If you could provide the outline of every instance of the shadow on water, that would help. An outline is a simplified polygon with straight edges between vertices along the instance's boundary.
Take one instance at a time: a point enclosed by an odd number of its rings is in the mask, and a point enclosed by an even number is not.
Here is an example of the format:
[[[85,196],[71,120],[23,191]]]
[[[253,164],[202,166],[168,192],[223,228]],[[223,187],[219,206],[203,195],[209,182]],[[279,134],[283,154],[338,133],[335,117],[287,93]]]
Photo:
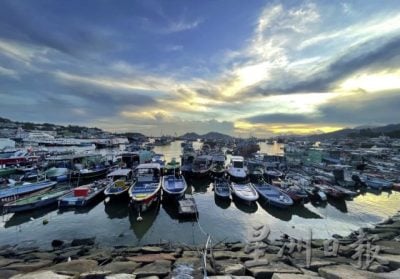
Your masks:
[[[279,219],[283,221],[289,221],[291,220],[293,216],[298,216],[304,219],[322,219],[323,217],[316,213],[310,210],[306,207],[302,205],[295,205],[285,209],[278,208],[270,205],[269,204],[264,202],[260,202],[261,207],[268,213],[272,216]]]
[[[59,208],[58,213],[59,214],[67,213],[68,212],[74,212],[74,214],[87,214],[98,205],[102,202],[102,199],[96,199],[86,206],[80,207],[73,207]]]
[[[5,220],[4,226],[5,228],[9,228],[14,226],[18,226],[23,224],[34,220],[40,218],[57,209],[57,205],[53,205],[32,211],[23,212],[15,213],[6,221]]]
[[[328,198],[328,203],[337,209],[341,212],[346,213],[348,212],[346,201],[343,199],[332,199]]]
[[[218,197],[214,195],[214,200],[216,205],[221,208],[224,209],[226,209],[230,207],[231,203],[231,199],[223,199]]]
[[[174,220],[178,220],[180,224],[181,223],[188,222],[192,222],[196,221],[196,217],[194,216],[183,217],[179,215],[178,210],[178,205],[175,201],[175,203],[173,203],[169,200],[166,199],[162,201],[162,208],[170,218]]]
[[[143,238],[152,226],[157,217],[160,210],[160,201],[158,200],[156,204],[152,205],[147,211],[141,213],[142,221],[137,221],[138,215],[137,211],[133,209],[130,206],[128,209],[129,221],[132,229],[135,235],[139,242],[142,238]]]
[[[257,202],[246,203],[237,199],[238,198],[233,198],[233,202],[237,209],[238,209],[241,211],[249,214],[257,212],[258,206]]]
[[[207,177],[201,178],[190,177],[185,179],[188,185],[188,187],[192,186],[194,188],[194,192],[199,193],[205,193],[207,192],[211,182],[210,178]]]
[[[128,202],[124,203],[125,202],[104,202],[104,210],[107,215],[108,218],[111,219],[123,219],[129,216],[129,206]]]

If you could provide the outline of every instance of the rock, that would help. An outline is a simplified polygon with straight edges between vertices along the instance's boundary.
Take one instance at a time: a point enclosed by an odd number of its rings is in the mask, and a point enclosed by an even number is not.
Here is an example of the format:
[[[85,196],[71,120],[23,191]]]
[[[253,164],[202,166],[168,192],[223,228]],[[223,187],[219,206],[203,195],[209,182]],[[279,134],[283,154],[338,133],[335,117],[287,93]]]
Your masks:
[[[248,276],[233,276],[225,275],[222,275],[218,276],[208,276],[208,279],[254,279],[254,277]]]
[[[42,279],[46,278],[51,279],[73,279],[73,277],[71,276],[58,274],[52,271],[38,271],[34,272],[23,274],[16,275],[10,278],[15,279]]]
[[[128,257],[128,260],[137,262],[146,263],[150,263],[159,260],[164,260],[175,261],[175,258],[173,254],[167,254],[161,253],[159,254],[148,254],[137,256],[132,257]]]
[[[332,265],[334,266],[323,267],[319,269],[319,275],[327,279],[349,279],[347,278],[356,279],[371,279],[382,278],[374,273],[363,270],[361,270],[349,265]]]
[[[101,249],[99,250],[97,250],[91,253],[87,256],[84,257],[87,259],[92,260],[96,260],[98,263],[103,265],[109,262],[113,259],[115,259],[115,257],[112,257],[111,252],[112,251]]]
[[[269,265],[269,261],[266,259],[259,259],[257,260],[249,260],[244,263],[244,265],[247,269],[248,268],[259,266],[264,266]]]
[[[111,273],[127,273],[132,274],[134,271],[136,269],[141,265],[137,263],[130,261],[122,262],[118,261],[114,261],[110,263],[101,267],[101,269],[107,271],[111,271]]]
[[[276,254],[280,251],[281,247],[276,246],[272,245],[269,245],[263,250],[267,253],[271,253]]]
[[[198,252],[196,251],[184,251],[182,255],[183,258],[196,258],[196,257],[198,258],[200,256]]]
[[[97,262],[93,260],[73,260],[69,262],[65,262],[57,264],[46,269],[51,270],[57,272],[65,272],[68,274],[79,274],[96,270],[97,268]]]
[[[400,278],[400,269],[398,269],[384,274],[380,274],[381,278],[388,279],[396,279]]]
[[[311,242],[312,249],[313,248],[320,248],[324,246],[324,243],[325,239],[313,239]]]
[[[199,258],[180,258],[175,261],[175,262],[173,266],[173,269],[171,274],[174,279],[174,277],[181,278],[201,278],[203,277],[202,272],[201,263]]]
[[[159,253],[163,252],[163,249],[157,246],[145,246],[141,248],[141,251],[144,253]]]
[[[51,242],[51,246],[54,248],[58,248],[64,245],[64,241],[56,239]]]
[[[383,254],[379,254],[376,258],[380,263],[385,263],[387,262],[392,269],[396,269],[400,268],[400,255]]]
[[[239,251],[244,249],[245,245],[244,243],[238,243],[231,245],[230,250],[234,252]]]
[[[368,239],[373,242],[381,240],[389,239],[389,240],[394,238],[398,233],[391,231],[387,231],[389,232],[383,232],[375,234],[372,234],[368,236]]]
[[[156,261],[153,263],[148,264],[135,270],[133,274],[138,278],[142,278],[148,276],[158,276],[162,277],[166,276],[170,273],[171,269],[171,262],[169,261],[162,260],[160,261]]]
[[[390,271],[389,267],[388,267],[384,265],[382,265],[376,262],[374,262],[368,267],[368,271],[374,272],[377,273],[381,273]]]
[[[80,246],[84,245],[87,246],[91,246],[95,244],[95,237],[91,238],[74,239],[71,243],[71,246]]]
[[[231,262],[226,262],[222,261],[224,262],[218,262],[218,266],[219,264],[221,267],[221,271],[223,274],[238,275],[245,275],[245,269],[243,265],[239,263]]]
[[[375,243],[376,246],[377,244],[380,248],[380,253],[391,254],[400,255],[400,242],[396,241],[392,241],[382,240]]]
[[[13,276],[18,274],[19,272],[15,270],[11,270],[3,269],[5,270],[0,270],[0,279],[7,279]]]
[[[21,263],[22,261],[18,259],[12,259],[2,258],[4,259],[0,259],[0,268],[2,268],[14,263]]]
[[[261,266],[251,267],[247,269],[250,273],[253,276],[258,279],[265,278],[271,278],[274,273],[296,273],[300,274],[302,272],[297,269],[298,268],[293,267],[281,262],[273,262],[275,263],[271,263],[268,265]]]
[[[31,254],[33,255],[33,256],[38,259],[45,260],[49,260],[53,261],[53,260],[56,256],[55,254],[47,252],[36,252]]]
[[[120,274],[114,274],[106,276],[105,279],[135,279],[136,277],[135,275],[123,273],[118,273]]]
[[[25,272],[23,273],[35,271],[42,268],[46,267],[52,264],[52,261],[47,260],[43,260],[41,261],[34,262],[20,263],[16,263],[8,265],[5,269],[15,270],[21,272]]]
[[[225,251],[214,251],[213,254],[215,260],[224,260],[234,258],[239,259],[243,261],[248,260],[250,260],[254,258],[254,256],[250,254],[250,255],[245,253],[241,251],[237,252]]]
[[[107,276],[112,274],[111,273],[110,271],[92,271],[94,272],[89,272],[80,274],[79,279],[103,279]]]
[[[180,257],[182,255],[183,251],[183,249],[179,247],[175,249],[174,256],[176,257]]]
[[[310,275],[298,274],[292,274],[278,273],[274,273],[274,276],[273,274],[272,279],[318,279],[323,277]]]

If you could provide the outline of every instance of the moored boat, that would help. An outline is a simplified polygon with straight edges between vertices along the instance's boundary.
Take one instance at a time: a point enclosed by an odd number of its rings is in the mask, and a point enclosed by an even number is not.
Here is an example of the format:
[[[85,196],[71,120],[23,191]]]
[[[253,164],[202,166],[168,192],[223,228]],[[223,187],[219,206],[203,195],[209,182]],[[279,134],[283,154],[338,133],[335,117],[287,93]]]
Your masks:
[[[224,175],[225,173],[225,156],[223,155],[214,155],[212,158],[212,165],[210,170],[213,177],[220,177]]]
[[[58,182],[50,181],[41,181],[43,182],[32,183],[28,183],[18,186],[5,188],[5,189],[0,190],[0,205],[9,202],[16,200],[30,194],[40,191],[48,190],[54,187],[57,183]]]
[[[198,156],[194,159],[192,167],[192,174],[197,177],[204,177],[208,176],[211,168],[212,162],[212,156],[206,155],[202,155]]]
[[[393,183],[384,179],[376,177],[369,176],[365,176],[364,178],[364,182],[366,186],[374,189],[381,190],[387,190],[392,188]]]
[[[231,180],[236,181],[244,181],[247,177],[247,168],[244,163],[244,158],[241,156],[232,156],[229,164],[227,170],[228,175],[230,176]]]
[[[38,209],[44,207],[52,205],[57,204],[59,198],[72,190],[68,189],[63,189],[55,189],[47,191],[43,193],[39,193],[28,197],[22,198],[12,202],[4,204],[3,211],[9,213],[16,212],[20,212]]]
[[[161,179],[160,175],[161,173],[160,164],[156,163],[150,163],[146,164],[140,164],[136,169],[136,178],[134,184],[130,187],[129,191],[129,195],[131,199],[131,203],[136,210],[137,210],[139,214],[144,211],[151,207],[152,204],[159,199],[159,197],[161,186]],[[140,218],[140,214],[138,218]]]
[[[102,195],[106,186],[107,186],[109,181],[106,179],[98,180],[92,183],[74,188],[73,190],[58,199],[58,204],[59,208],[66,207],[82,207],[86,206]]]
[[[274,186],[270,184],[266,183],[256,183],[258,184],[254,184],[254,187],[258,193],[261,198],[262,198],[268,203],[273,206],[281,208],[286,208],[292,205],[293,205],[293,201],[291,197],[283,192],[281,190]]]
[[[235,182],[231,182],[231,188],[232,194],[240,200],[247,203],[255,202],[259,197],[258,193],[257,192],[251,183],[241,184]]]
[[[132,170],[130,169],[117,169],[107,175],[107,178],[111,179],[108,185],[105,189],[104,192],[105,196],[110,198],[111,199],[127,198],[128,196],[128,192],[129,188],[133,185]]]
[[[229,183],[226,179],[218,178],[216,180],[215,178],[213,185],[215,198],[216,197],[223,199],[230,199],[231,193],[231,191]]]

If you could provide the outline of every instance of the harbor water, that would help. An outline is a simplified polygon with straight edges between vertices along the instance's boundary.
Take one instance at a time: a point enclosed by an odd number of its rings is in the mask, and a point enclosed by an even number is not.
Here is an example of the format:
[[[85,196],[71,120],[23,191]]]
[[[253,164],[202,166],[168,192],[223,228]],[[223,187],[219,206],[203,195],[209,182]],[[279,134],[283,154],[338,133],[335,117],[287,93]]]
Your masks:
[[[258,202],[252,206],[243,205],[235,201],[223,202],[215,199],[210,180],[198,180],[188,179],[189,188],[187,194],[193,196],[196,202],[199,213],[198,219],[182,220],[178,218],[177,208],[167,203],[161,202],[142,215],[144,221],[138,222],[136,213],[129,208],[127,203],[111,204],[101,200],[87,208],[62,212],[55,208],[47,208],[26,213],[8,214],[1,216],[0,224],[0,245],[23,243],[41,246],[46,246],[54,239],[66,239],[94,237],[100,245],[133,245],[154,244],[162,242],[168,242],[186,244],[195,244],[204,243],[209,233],[215,241],[247,241],[254,226],[268,225],[271,230],[271,239],[276,238],[284,233],[296,237],[307,237],[308,232],[311,228],[314,238],[331,238],[333,234],[345,235],[361,227],[372,225],[397,212],[400,204],[400,193],[394,191],[381,193],[366,191],[349,201],[330,201],[320,204],[308,203],[304,205],[297,205],[287,209],[276,209]],[[179,159],[181,152],[181,141],[175,141],[169,145],[155,148],[155,152],[164,154],[167,161],[173,158]],[[281,144],[268,145],[260,143],[261,152],[271,154],[284,153]],[[200,143],[195,143],[194,148],[199,147]]]

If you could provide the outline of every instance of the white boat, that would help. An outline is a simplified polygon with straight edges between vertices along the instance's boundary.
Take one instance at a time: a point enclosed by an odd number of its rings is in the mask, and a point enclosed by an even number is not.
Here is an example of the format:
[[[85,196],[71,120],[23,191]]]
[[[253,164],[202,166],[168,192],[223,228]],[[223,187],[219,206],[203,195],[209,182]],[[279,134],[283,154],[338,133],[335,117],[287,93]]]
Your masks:
[[[256,201],[259,197],[259,195],[256,190],[251,183],[241,184],[233,182],[231,184],[231,190],[234,196],[243,201],[249,203]]]
[[[232,180],[236,180],[241,181],[246,179],[247,175],[247,168],[244,163],[244,158],[241,156],[232,156],[230,162],[229,166],[228,164],[227,172],[231,178]]]

